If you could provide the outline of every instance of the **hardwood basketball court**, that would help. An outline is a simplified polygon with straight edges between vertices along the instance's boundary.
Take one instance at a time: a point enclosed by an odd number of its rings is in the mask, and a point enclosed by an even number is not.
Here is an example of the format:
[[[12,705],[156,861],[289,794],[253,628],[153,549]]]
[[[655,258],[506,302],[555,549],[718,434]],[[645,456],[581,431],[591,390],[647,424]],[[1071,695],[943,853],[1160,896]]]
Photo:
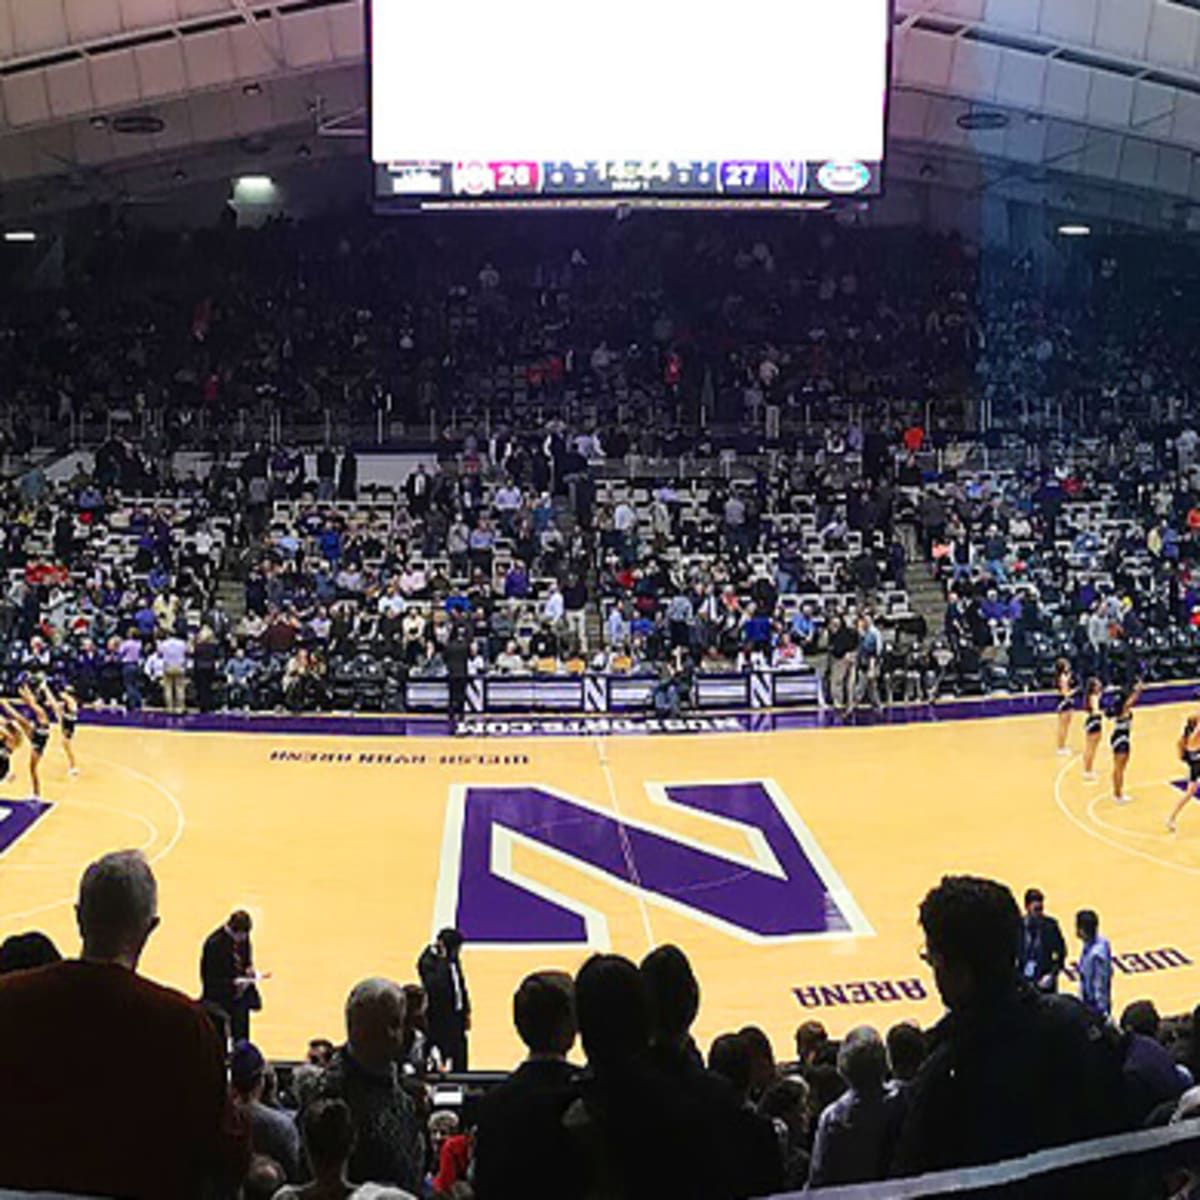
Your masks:
[[[916,904],[943,872],[973,872],[1043,889],[1069,940],[1076,908],[1094,907],[1118,957],[1114,1006],[1149,995],[1164,1013],[1190,1010],[1199,991],[1200,808],[1185,813],[1174,839],[1162,828],[1183,774],[1174,750],[1185,707],[1168,705],[1138,711],[1129,776],[1133,804],[1114,807],[1105,780],[1110,761],[1106,744],[1100,751],[1101,784],[1084,784],[1078,759],[1054,755],[1052,716],[1023,716],[882,727],[668,737],[482,739],[217,733],[81,726],[77,740],[82,773],[69,779],[56,734],[44,764],[46,810],[29,807],[25,755],[0,790],[0,936],[34,927],[47,931],[66,954],[78,950],[71,905],[82,866],[105,850],[141,845],[156,866],[162,921],[143,962],[146,973],[196,995],[202,938],[236,906],[253,912],[257,965],[272,972],[252,1035],[273,1057],[300,1057],[310,1036],[342,1037],[342,1004],[350,984],[368,974],[415,979],[415,959],[437,926],[457,920],[471,939],[463,954],[475,1009],[472,1066],[505,1067],[520,1053],[510,1023],[512,989],[528,970],[550,966],[573,970],[595,946],[638,959],[654,944],[676,941],[690,954],[703,986],[700,1041],[750,1022],[764,1025],[783,1058],[799,1021],[816,1016],[838,1033],[855,1024],[937,1019],[940,1007],[919,951]]]

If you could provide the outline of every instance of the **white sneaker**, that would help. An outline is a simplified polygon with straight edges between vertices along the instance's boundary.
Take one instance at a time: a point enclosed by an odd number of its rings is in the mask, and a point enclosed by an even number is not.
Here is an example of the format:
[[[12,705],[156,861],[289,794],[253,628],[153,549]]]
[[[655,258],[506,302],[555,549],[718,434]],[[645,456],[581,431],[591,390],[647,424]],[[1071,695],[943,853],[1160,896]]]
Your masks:
[[[1058,756],[1069,756],[1072,752],[1070,748],[1065,746],[1057,749]]]
[[[70,767],[67,774],[71,777],[75,777],[79,775],[79,769],[76,767]]]
[[[1123,795],[1113,796],[1114,803],[1118,805],[1125,805],[1129,803],[1131,798]]]
[[[1096,771],[1084,771],[1081,778],[1086,782],[1095,782],[1098,777]]]
[[[1166,829],[1167,833],[1173,835],[1177,833],[1177,826],[1173,821],[1169,820],[1166,823]]]

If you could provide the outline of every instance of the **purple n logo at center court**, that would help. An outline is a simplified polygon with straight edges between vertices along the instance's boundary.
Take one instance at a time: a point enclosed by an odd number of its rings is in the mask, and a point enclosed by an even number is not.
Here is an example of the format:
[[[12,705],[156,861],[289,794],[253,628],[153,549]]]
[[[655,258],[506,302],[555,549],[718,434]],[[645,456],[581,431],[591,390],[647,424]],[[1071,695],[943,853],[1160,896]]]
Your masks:
[[[475,786],[452,789],[447,814],[434,926],[456,925],[470,943],[521,948],[551,944],[585,944],[601,950],[610,945],[606,915],[584,901],[516,872],[512,847],[525,846],[541,857],[607,883],[645,903],[669,909],[751,944],[815,937],[847,937],[873,932],[813,837],[778,788],[768,781],[755,781],[645,786],[652,801],[667,809],[685,809],[745,838],[747,853],[718,850],[590,803],[540,786],[507,787]]]
[[[17,841],[30,830],[33,826],[52,806],[48,802],[31,798],[19,800],[0,799],[0,854],[5,853]]]

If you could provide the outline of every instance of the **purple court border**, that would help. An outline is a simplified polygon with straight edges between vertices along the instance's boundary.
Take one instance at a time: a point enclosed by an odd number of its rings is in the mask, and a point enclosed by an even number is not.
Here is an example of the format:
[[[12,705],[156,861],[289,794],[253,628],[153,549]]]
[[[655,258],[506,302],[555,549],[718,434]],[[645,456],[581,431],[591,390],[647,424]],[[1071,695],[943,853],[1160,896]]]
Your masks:
[[[492,737],[687,735],[697,732],[739,733],[925,724],[1010,716],[1048,714],[1057,710],[1058,693],[1046,692],[972,700],[948,700],[935,704],[897,704],[877,714],[864,710],[847,721],[831,709],[816,711],[707,712],[695,715],[697,724],[720,726],[712,729],[687,729],[688,716],[664,729],[653,717],[572,713],[558,716],[544,714],[526,717],[480,714],[469,719],[468,725],[514,726],[510,733],[463,733],[449,718],[437,716],[328,714],[314,715],[267,713],[201,713],[171,714],[159,711],[81,710],[80,724],[110,727],[128,727],[172,731],[364,737]],[[1200,700],[1200,681],[1178,681],[1147,686],[1139,704],[1146,706]]]

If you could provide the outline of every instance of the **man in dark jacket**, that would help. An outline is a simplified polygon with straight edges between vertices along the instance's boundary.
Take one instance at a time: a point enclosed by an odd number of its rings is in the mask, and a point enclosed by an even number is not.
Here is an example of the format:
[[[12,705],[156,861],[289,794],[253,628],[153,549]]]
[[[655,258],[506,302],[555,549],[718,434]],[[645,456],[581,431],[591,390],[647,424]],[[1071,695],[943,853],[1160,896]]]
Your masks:
[[[201,957],[202,1003],[224,1014],[228,1022],[230,1036],[233,1042],[249,1040],[250,1012],[261,1008],[261,998],[253,981],[256,977],[250,938],[252,922],[248,912],[238,910],[231,914],[226,923],[209,935],[204,944]]]
[[[430,1038],[456,1071],[468,1070],[468,1049],[467,1034],[470,1028],[470,998],[460,959],[463,936],[457,929],[448,928],[440,931],[435,942],[424,950],[418,961],[419,976],[428,998],[428,1021]]]
[[[1022,977],[1041,992],[1052,993],[1057,992],[1059,974],[1065,965],[1066,945],[1057,920],[1045,914],[1044,894],[1038,888],[1029,888],[1025,894],[1025,916],[1022,922],[1020,936],[1020,972]]]
[[[573,985],[569,975],[546,971],[529,975],[514,995],[514,1024],[530,1055],[506,1081],[489,1092],[480,1103],[477,1116],[474,1189],[478,1200],[503,1200],[518,1195],[528,1200],[558,1200],[568,1166],[563,1114],[576,1095],[573,1079],[576,1070],[565,1060],[576,1038]]]
[[[948,1014],[930,1033],[931,1051],[908,1092],[909,1106],[894,1163],[895,1173],[904,1175],[982,1164],[1020,1156],[1045,1148],[1109,1134],[1122,1128],[1121,1053],[1114,1033],[1074,999],[1039,993],[1018,977],[1017,962],[1021,917],[1009,889],[990,880],[961,876],[947,877],[927,895],[920,908],[920,922],[925,933],[926,955]]]
[[[466,696],[469,673],[470,646],[462,627],[456,625],[449,640],[443,650],[443,660],[446,664],[448,688],[448,710],[451,718],[461,718],[465,712]]]

